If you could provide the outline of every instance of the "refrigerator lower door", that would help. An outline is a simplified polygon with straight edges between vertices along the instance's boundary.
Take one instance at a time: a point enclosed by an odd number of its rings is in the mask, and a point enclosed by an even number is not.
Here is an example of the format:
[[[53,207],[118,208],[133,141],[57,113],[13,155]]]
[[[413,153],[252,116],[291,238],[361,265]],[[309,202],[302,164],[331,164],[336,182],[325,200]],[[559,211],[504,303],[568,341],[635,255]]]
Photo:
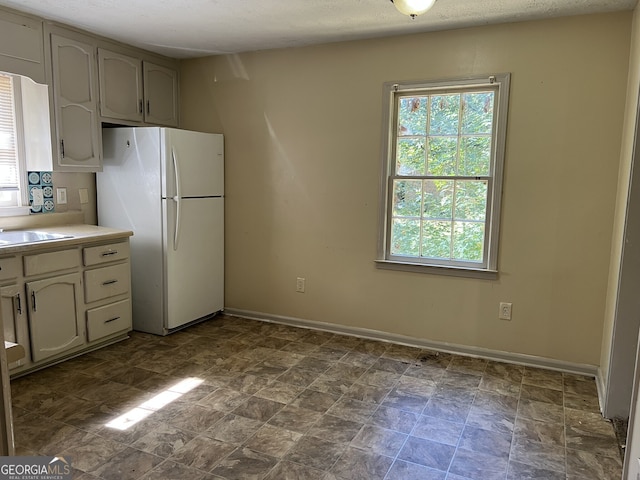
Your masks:
[[[222,310],[224,305],[224,199],[220,197],[180,199],[179,225],[177,223],[178,212],[177,202],[171,199],[162,201],[166,228],[164,233],[166,301],[166,329],[172,330],[190,322]],[[178,225],[179,232],[175,231]]]

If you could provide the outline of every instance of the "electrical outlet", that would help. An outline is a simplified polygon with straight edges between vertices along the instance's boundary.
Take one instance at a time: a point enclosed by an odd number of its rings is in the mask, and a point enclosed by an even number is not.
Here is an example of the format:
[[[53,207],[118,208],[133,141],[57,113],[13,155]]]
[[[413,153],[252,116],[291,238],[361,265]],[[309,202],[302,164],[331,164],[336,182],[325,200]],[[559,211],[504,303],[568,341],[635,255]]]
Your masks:
[[[499,319],[506,320],[511,320],[512,314],[512,303],[502,302],[500,302],[499,309]]]
[[[301,293],[305,293],[305,278],[301,277],[297,277],[296,284],[296,292]]]
[[[57,203],[61,205],[67,203],[67,192],[66,188],[58,188],[56,189],[57,197]]]

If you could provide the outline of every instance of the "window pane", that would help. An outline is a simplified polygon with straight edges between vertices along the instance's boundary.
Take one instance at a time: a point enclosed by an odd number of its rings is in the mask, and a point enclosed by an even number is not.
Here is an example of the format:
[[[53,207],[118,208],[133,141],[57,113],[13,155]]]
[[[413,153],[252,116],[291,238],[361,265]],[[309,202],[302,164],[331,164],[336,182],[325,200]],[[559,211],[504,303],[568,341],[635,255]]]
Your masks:
[[[398,136],[415,135],[426,135],[426,106],[428,101],[428,97],[406,97],[400,99],[398,117]]]
[[[422,199],[422,181],[418,180],[396,180],[394,183],[393,208],[393,216],[396,217],[400,216],[415,217],[419,218],[420,216]]]
[[[420,220],[393,219],[391,237],[391,254],[395,255],[412,256],[419,256],[420,232]]]
[[[476,220],[484,222],[486,215],[487,181],[456,181],[455,206],[455,220]]]
[[[459,171],[459,175],[476,176],[488,176],[490,172],[491,146],[491,137],[484,136],[482,137],[465,137],[461,139]]]
[[[428,169],[427,175],[436,175],[440,176],[456,174],[456,165],[458,145],[458,139],[455,137],[429,137],[429,144]]]
[[[462,134],[489,134],[492,132],[493,110],[494,95],[493,92],[479,92],[477,93],[467,93],[463,95]]]
[[[483,258],[484,230],[484,223],[474,222],[466,222],[456,221],[453,225],[453,258],[457,260],[475,262],[482,262]]]
[[[430,111],[430,118],[429,135],[457,135],[458,133],[460,106],[460,94],[453,94],[451,95],[437,95],[431,96]]]
[[[451,222],[437,221],[425,221],[423,225],[422,254],[423,257],[446,259],[451,259]]]
[[[454,182],[449,180],[424,180],[424,210],[423,217],[431,219],[443,219],[451,221],[452,217],[453,193]]]
[[[409,176],[414,175],[424,175],[425,167],[425,146],[424,139],[399,139],[397,145],[396,174]]]

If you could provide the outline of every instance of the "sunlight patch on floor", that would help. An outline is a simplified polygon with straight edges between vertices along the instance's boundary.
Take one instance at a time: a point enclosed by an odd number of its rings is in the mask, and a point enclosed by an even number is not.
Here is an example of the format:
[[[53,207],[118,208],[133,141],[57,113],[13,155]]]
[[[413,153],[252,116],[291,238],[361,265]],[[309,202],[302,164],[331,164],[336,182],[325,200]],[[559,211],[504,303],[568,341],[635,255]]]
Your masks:
[[[143,403],[135,407],[106,424],[107,427],[124,431],[171,403],[201,384],[204,380],[193,377],[185,379],[161,392]]]

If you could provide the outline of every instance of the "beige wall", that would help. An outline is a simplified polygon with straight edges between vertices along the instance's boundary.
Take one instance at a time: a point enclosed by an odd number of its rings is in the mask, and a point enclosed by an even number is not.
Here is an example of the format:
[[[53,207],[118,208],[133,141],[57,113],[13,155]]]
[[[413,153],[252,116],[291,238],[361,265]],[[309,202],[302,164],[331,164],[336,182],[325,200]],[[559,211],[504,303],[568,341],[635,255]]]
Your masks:
[[[600,359],[629,50],[631,18],[630,12],[511,24],[355,42],[223,56],[183,61],[181,75],[183,128],[224,132],[226,140],[226,307],[383,331],[418,338],[596,365]],[[379,270],[375,268],[380,167],[382,82],[396,80],[425,80],[502,72],[512,73],[499,263],[500,277],[497,281],[481,280]],[[497,320],[499,301],[513,301],[513,321]],[[306,277],[306,294],[295,293],[296,276]]]

